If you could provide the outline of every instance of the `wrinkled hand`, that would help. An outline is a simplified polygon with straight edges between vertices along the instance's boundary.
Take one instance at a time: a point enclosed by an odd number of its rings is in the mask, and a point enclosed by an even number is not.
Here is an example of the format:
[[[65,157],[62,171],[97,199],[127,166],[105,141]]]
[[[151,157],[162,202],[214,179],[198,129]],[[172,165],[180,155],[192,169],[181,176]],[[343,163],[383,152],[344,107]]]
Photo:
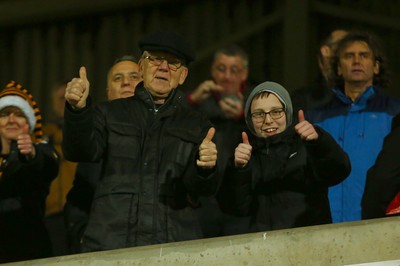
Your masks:
[[[242,138],[243,142],[239,144],[235,150],[234,157],[234,162],[236,167],[242,167],[246,166],[249,161],[251,157],[252,149],[252,147],[249,142],[246,132],[242,132]]]
[[[210,80],[207,80],[203,82],[191,93],[191,99],[195,102],[201,102],[208,98],[211,94],[213,92],[221,92],[224,90],[222,86],[217,85],[214,81]]]
[[[216,166],[217,156],[217,151],[215,143],[212,142],[212,138],[214,137],[215,133],[215,128],[211,127],[208,132],[207,135],[202,142],[199,148],[199,158],[197,161],[197,166],[201,167],[205,169],[210,169]]]
[[[301,139],[304,140],[309,141],[318,139],[318,134],[315,129],[313,125],[306,120],[305,119],[303,110],[299,110],[298,114],[298,118],[299,122],[295,127],[296,132],[300,135]]]
[[[29,133],[29,125],[27,124],[25,124],[23,128],[23,133],[18,136],[17,139],[17,146],[20,154],[25,155],[28,160],[34,159],[36,155],[36,151],[34,146],[32,142],[32,139]]]
[[[86,69],[83,65],[79,71],[79,78],[74,78],[69,82],[68,82],[65,94],[65,98],[67,102],[71,105],[73,109],[81,109],[85,107],[86,105],[86,101],[88,97],[89,93],[89,88],[90,84],[87,78]]]
[[[229,97],[222,97],[220,101],[219,100],[219,105],[221,109],[225,114],[227,118],[231,118],[238,119],[243,115],[243,109],[244,111],[243,104],[243,96],[240,92],[238,95],[238,99],[236,99]]]

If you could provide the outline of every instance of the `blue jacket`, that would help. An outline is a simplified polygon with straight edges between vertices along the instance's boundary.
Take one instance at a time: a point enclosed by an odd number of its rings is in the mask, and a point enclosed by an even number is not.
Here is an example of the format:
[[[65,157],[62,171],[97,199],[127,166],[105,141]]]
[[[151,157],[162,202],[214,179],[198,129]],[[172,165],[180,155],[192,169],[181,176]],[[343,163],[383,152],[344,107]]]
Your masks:
[[[362,94],[358,99],[354,102],[349,98],[338,88],[332,89],[336,97],[326,104],[309,112],[307,116],[308,121],[317,125],[328,131],[339,144],[348,154],[350,158],[352,169],[350,176],[338,185],[329,188],[329,197],[333,222],[355,221],[361,219],[361,199],[363,194],[365,183],[367,170],[373,165],[380,150],[381,150],[384,138],[390,132],[392,117],[400,112],[400,100],[383,94],[379,88],[370,85]]]

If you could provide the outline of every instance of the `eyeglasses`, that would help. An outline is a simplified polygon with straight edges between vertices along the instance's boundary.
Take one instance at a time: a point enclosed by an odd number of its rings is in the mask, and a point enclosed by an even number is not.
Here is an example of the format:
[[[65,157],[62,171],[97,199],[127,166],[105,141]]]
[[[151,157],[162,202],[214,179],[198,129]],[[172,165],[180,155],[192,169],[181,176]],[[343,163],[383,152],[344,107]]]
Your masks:
[[[170,70],[175,71],[179,69],[183,64],[180,60],[176,59],[162,57],[154,56],[149,55],[149,56],[144,57],[144,59],[148,59],[152,64],[156,66],[160,66],[164,61],[167,61],[168,66]]]
[[[272,119],[275,120],[276,120],[282,117],[285,113],[284,108],[278,108],[276,109],[271,110],[268,112],[258,111],[251,114],[251,116],[256,122],[260,122],[264,121],[265,117],[269,114]]]

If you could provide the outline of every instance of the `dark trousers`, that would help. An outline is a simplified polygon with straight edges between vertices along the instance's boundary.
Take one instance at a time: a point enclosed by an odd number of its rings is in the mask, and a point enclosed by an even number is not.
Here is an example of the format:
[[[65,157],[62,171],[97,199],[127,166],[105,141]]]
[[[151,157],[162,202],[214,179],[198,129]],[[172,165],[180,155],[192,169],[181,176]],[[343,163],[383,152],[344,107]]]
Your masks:
[[[199,213],[199,217],[204,237],[207,238],[249,233],[250,231],[249,222],[250,224],[250,217],[239,217],[224,213],[220,209],[215,197],[202,197],[200,200],[202,206],[198,209]]]
[[[48,215],[45,219],[45,223],[52,243],[53,251],[53,255],[56,256],[60,256],[67,255],[69,254],[67,246],[66,228],[65,226],[64,219],[64,215],[63,213],[59,213],[49,216]]]

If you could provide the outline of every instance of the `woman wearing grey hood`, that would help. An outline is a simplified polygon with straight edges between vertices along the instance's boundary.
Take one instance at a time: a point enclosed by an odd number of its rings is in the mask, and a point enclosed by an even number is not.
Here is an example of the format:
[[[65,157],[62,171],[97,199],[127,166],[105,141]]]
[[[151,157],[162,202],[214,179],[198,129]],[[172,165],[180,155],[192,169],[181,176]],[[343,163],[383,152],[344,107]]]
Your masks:
[[[253,89],[248,98],[245,107],[245,117],[248,128],[253,135],[248,137],[247,133],[242,133],[243,142],[238,145],[226,175],[219,197],[222,208],[237,215],[251,215],[251,223],[249,232],[290,228],[328,223],[332,223],[328,197],[328,187],[338,184],[348,176],[351,169],[350,162],[347,155],[329,134],[319,127],[314,126],[304,119],[304,114],[301,109],[298,114],[298,124],[292,126],[293,111],[290,97],[285,88],[275,82],[264,82]]]

